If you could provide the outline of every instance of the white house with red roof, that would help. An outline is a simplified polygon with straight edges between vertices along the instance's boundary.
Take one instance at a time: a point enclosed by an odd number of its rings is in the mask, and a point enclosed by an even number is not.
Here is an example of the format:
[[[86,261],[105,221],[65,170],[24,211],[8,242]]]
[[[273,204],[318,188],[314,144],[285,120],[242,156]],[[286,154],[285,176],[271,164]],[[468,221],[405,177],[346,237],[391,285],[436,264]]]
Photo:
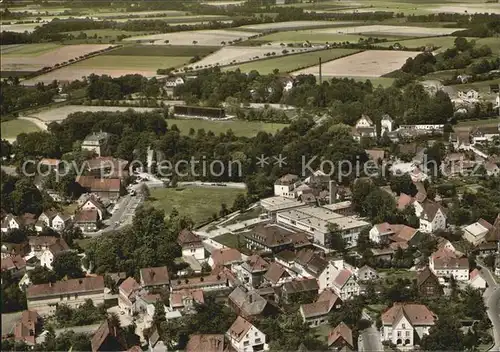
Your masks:
[[[436,202],[426,199],[422,202],[413,202],[414,207],[416,216],[419,217],[419,230],[426,233],[432,233],[438,230],[445,230],[446,228],[447,217],[445,212],[442,206]]]
[[[487,287],[487,283],[482,274],[481,271],[476,268],[470,274],[469,285],[475,289],[486,289]]]
[[[267,350],[268,348],[266,341],[266,335],[251,323],[239,315],[226,333],[226,336],[234,350],[238,352],[249,352]]]
[[[205,259],[205,251],[202,240],[201,238],[190,230],[184,229],[179,233],[177,242],[181,246],[182,250],[182,256],[185,258],[190,257],[194,257],[197,261],[201,261]]]
[[[416,340],[420,339],[424,336],[429,334],[430,328],[436,324],[437,316],[424,305],[418,304],[394,303],[394,305],[381,315],[382,322],[381,335],[382,341],[390,341],[399,348],[411,349],[414,345]]]
[[[442,248],[432,254],[429,259],[429,269],[438,277],[441,284],[445,283],[446,280],[453,276],[455,280],[465,282],[469,280],[469,262],[467,257],[461,257],[454,252],[448,249]]]
[[[238,263],[243,262],[241,254],[237,249],[231,248],[225,248],[223,249],[217,249],[212,252],[210,257],[207,263],[213,268],[222,266],[226,267]]]
[[[302,304],[299,309],[301,315],[304,323],[305,323],[312,327],[328,324],[328,317],[330,312],[335,309],[340,309],[342,304],[342,300],[336,295],[334,291],[330,289],[325,289],[317,298],[316,302],[308,304]]]
[[[346,269],[342,269],[334,278],[332,288],[337,295],[344,301],[349,299],[360,294],[360,287],[358,283],[354,274],[350,270]]]
[[[127,312],[128,314],[132,314],[134,302],[136,301],[136,297],[139,293],[141,289],[140,284],[132,277],[128,277],[119,287],[119,293],[118,302],[119,308],[123,311]]]

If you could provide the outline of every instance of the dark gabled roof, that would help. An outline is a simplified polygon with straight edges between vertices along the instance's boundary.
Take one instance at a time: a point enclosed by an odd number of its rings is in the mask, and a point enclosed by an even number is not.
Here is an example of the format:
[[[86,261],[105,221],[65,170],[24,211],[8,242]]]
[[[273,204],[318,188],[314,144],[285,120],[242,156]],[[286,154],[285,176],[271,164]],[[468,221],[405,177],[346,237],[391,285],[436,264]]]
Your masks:
[[[314,291],[318,291],[319,287],[319,286],[316,279],[303,279],[301,280],[296,280],[289,282],[285,283],[283,286],[283,291],[284,291],[288,294],[292,294],[302,292]]]
[[[438,279],[435,275],[429,268],[430,267],[425,267],[425,269],[420,272],[417,276],[417,285],[420,286],[428,280],[429,278],[438,283],[439,283]]]
[[[198,246],[202,245],[202,239],[197,235],[190,230],[186,229],[184,229],[179,233],[177,241],[178,243],[181,247],[188,246]]]
[[[293,233],[277,225],[258,225],[252,232],[245,234],[246,238],[257,242],[261,244],[266,247],[270,248],[284,245],[288,245],[292,243],[292,240],[288,236]]]

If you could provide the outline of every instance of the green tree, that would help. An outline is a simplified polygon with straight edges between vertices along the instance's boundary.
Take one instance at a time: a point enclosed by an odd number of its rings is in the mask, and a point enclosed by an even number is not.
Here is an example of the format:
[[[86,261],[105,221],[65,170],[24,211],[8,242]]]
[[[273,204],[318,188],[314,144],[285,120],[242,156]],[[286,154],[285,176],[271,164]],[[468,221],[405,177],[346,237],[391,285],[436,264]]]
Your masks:
[[[338,225],[336,224],[329,224],[328,227],[328,232],[326,236],[326,238],[329,248],[341,252],[345,252],[347,244],[342,235],[342,233]]]
[[[85,276],[85,275],[81,267],[82,266],[80,257],[76,253],[71,251],[67,251],[56,255],[52,264],[56,277],[59,280],[65,277],[70,278],[81,278]]]
[[[243,211],[247,208],[248,205],[247,200],[244,194],[238,194],[234,201],[232,209],[234,211],[238,210]]]
[[[34,269],[28,272],[29,278],[32,283],[36,285],[41,284],[45,284],[50,282],[54,283],[57,279],[55,272],[45,267],[40,266],[36,266]]]
[[[464,350],[464,335],[460,329],[461,327],[459,322],[454,317],[441,315],[434,326],[430,329],[429,334],[424,336],[421,341],[421,346],[424,351],[459,351]]]

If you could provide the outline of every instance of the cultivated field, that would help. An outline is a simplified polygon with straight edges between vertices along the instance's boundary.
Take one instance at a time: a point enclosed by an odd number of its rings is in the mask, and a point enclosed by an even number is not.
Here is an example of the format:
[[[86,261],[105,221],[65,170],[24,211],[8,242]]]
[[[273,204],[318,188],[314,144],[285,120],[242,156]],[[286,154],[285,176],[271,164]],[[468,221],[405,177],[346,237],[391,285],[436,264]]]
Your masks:
[[[174,45],[181,45],[220,46],[225,45],[222,43],[228,43],[237,40],[244,40],[253,35],[255,33],[233,30],[200,30],[198,31],[189,31],[141,36],[126,38],[125,41],[135,42],[137,41],[148,42],[152,42],[157,45],[164,45],[167,39],[168,43]]]
[[[35,124],[29,121],[25,120],[18,120],[13,120],[8,121],[0,123],[1,137],[3,139],[7,139],[11,140],[15,138],[22,133],[26,133],[35,132],[40,130]]]
[[[43,24],[33,23],[28,23],[26,24],[12,24],[6,25],[2,24],[1,27],[1,31],[7,31],[21,33],[28,32],[30,33],[34,31],[37,26],[41,26]]]
[[[493,13],[500,14],[500,3],[474,4],[468,3],[470,4],[464,4],[444,5],[433,8],[432,11],[437,13],[441,12],[456,13],[466,13],[470,14],[475,13]]]
[[[96,45],[86,44],[61,46],[55,45],[51,48],[48,44],[24,44],[6,53],[2,53],[1,68],[2,71],[35,71],[45,67],[49,67],[53,66],[57,63],[62,63],[67,61],[92,52],[108,48],[110,45]]]
[[[42,75],[23,81],[24,85],[33,85],[39,82],[49,83],[56,80],[65,82],[83,78],[93,73],[97,75],[108,75],[112,77],[118,77],[129,74],[140,74],[146,77],[151,77],[155,76],[158,68],[165,68],[181,66],[188,62],[189,57],[176,57],[172,56],[168,57],[156,56],[101,55],[52,71],[46,74]]]
[[[189,187],[176,189],[170,188],[165,188],[151,189],[151,202],[154,207],[164,210],[167,216],[175,207],[181,215],[189,216],[197,225],[211,218],[214,213],[218,215],[222,204],[225,203],[229,209],[231,208],[237,195],[243,193],[243,190],[222,187],[216,188]],[[210,168],[208,163],[207,168]],[[234,171],[238,172],[236,168]]]
[[[355,53],[359,51],[355,49],[331,49],[327,50],[322,50],[299,54],[290,55],[282,57],[255,61],[237,65],[230,66],[225,69],[232,70],[238,68],[243,72],[249,72],[256,69],[260,74],[265,74],[272,73],[274,69],[279,69],[280,72],[291,72],[303,68],[318,64],[319,57],[324,62]]]
[[[495,79],[491,80],[475,82],[463,84],[452,85],[449,87],[453,87],[456,91],[465,91],[470,89],[474,89],[478,91],[482,96],[485,99],[488,95],[491,99],[492,98],[496,97],[496,94],[494,93],[490,95],[490,85],[496,84],[500,84],[500,77],[499,79]]]
[[[306,28],[323,27],[335,26],[352,24],[354,22],[342,21],[291,21],[287,22],[281,22],[267,23],[248,25],[242,26],[239,28],[254,30],[262,32],[272,30],[289,30]]]
[[[0,47],[0,52],[2,55],[2,59],[5,55],[22,56],[36,56],[41,54],[61,47],[61,45],[54,43],[41,43],[37,44],[24,44],[2,45]]]
[[[221,48],[217,46],[198,46],[188,45],[184,46],[162,45],[152,45],[136,44],[134,45],[127,45],[104,54],[105,55],[136,56],[167,56],[169,57],[174,56],[179,57],[183,56],[192,57],[197,55],[202,57],[211,53]]]
[[[380,46],[385,47],[389,47],[397,43],[408,48],[416,48],[429,46],[433,46],[438,47],[443,50],[450,48],[454,46],[454,41],[456,37],[445,36],[443,37],[431,37],[415,39],[402,40],[398,40],[377,44]]]
[[[67,118],[69,114],[77,112],[92,112],[107,111],[111,112],[120,111],[125,111],[129,109],[132,109],[139,112],[154,111],[154,108],[136,107],[121,107],[99,106],[68,105],[61,107],[45,110],[38,112],[32,113],[29,115],[45,122],[61,121]],[[28,122],[23,120],[24,121],[18,120],[21,122]]]
[[[414,57],[420,52],[400,51],[371,50],[345,57],[325,63],[322,67],[322,71],[325,76],[354,77],[378,77],[396,70],[400,68],[409,57]],[[293,73],[294,75],[305,74],[318,74],[319,70],[318,65],[312,67],[297,71]]]
[[[265,54],[272,53],[276,54],[272,56],[279,56],[284,55],[283,52],[284,48],[268,47],[265,46],[259,47],[230,46],[222,48],[218,51],[206,57],[199,61],[189,65],[193,67],[200,66],[198,67],[221,66],[246,62],[258,59],[262,59],[266,57]],[[309,48],[294,48],[294,52],[304,52],[310,50]],[[291,49],[287,47],[287,52],[290,53]]]
[[[255,39],[257,41],[266,41],[277,44],[284,43],[303,43],[307,41],[311,43],[320,43],[322,44],[327,43],[344,42],[357,43],[361,37],[365,39],[369,37],[355,34],[340,34],[319,32],[321,31],[317,29],[315,30],[311,30],[289,31],[272,33]],[[385,38],[389,40],[396,39],[396,37],[376,36],[380,38]]]
[[[192,128],[196,131],[203,128],[206,132],[211,131],[215,134],[226,133],[230,128],[236,136],[254,137],[259,132],[261,131],[269,133],[273,133],[287,126],[287,124],[275,123],[269,123],[250,121],[243,121],[239,120],[231,121],[215,121],[192,119],[168,119],[167,122],[168,126],[177,125],[182,134],[188,135],[191,128]]]
[[[365,26],[353,26],[315,30],[320,33],[343,34],[363,34],[369,36],[386,36],[409,37],[422,37],[427,36],[448,35],[459,30],[463,30],[463,28],[418,27],[414,26],[401,26],[379,25],[369,25]]]

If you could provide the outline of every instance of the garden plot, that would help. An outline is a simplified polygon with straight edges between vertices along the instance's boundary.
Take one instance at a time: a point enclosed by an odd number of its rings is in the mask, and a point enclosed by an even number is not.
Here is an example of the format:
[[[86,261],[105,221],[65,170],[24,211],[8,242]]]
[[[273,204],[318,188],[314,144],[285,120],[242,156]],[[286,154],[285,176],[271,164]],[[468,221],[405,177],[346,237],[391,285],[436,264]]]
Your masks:
[[[224,66],[226,65],[242,63],[264,58],[282,56],[284,48],[270,47],[265,46],[257,47],[230,46],[228,47],[224,47],[214,53],[189,66],[200,67]],[[313,48],[292,48],[296,53],[309,51]],[[287,52],[285,54],[291,52],[290,48],[286,48]],[[267,56],[266,54],[272,54]]]
[[[36,113],[29,115],[45,122],[61,121],[67,118],[69,114],[77,112],[101,112],[99,111],[114,112],[118,111],[122,112],[131,109],[138,112],[143,112],[154,111],[154,108],[136,107],[123,107],[101,106],[93,106],[71,105],[61,107],[47,110]]]
[[[395,51],[371,50],[341,58],[336,60],[330,61],[322,65],[322,74],[325,76],[352,77],[378,77],[401,68],[408,58],[417,56],[421,52]],[[319,68],[317,64],[316,66],[293,72],[294,75],[305,74],[319,75]]]
[[[335,28],[317,30],[318,33],[345,34],[361,34],[373,36],[401,36],[420,37],[429,36],[448,35],[456,31],[463,30],[463,28],[430,28],[424,27],[402,26],[378,25],[368,25],[366,26],[355,26]]]
[[[47,48],[40,48],[40,45],[36,44],[26,44],[11,51],[5,54],[2,53],[1,68],[2,71],[36,71],[45,67],[51,67],[58,63],[60,64],[68,61],[71,59],[75,59],[86,54],[105,49],[110,47],[110,45],[94,45],[90,44],[72,45],[63,46],[59,47],[55,46],[52,50],[47,50]]]
[[[251,36],[255,35],[255,33],[233,30],[200,30],[198,31],[187,31],[171,33],[140,36],[133,37],[124,39],[124,41],[130,41],[135,42],[139,41],[144,42],[149,42],[156,45],[163,45],[166,43],[173,45],[204,45],[221,46],[232,42],[236,40],[244,40]]]
[[[264,23],[260,24],[246,25],[239,28],[242,28],[260,31],[279,30],[288,30],[308,28],[319,27],[325,27],[339,25],[346,25],[353,24],[353,22],[341,21],[333,22],[335,21],[289,21],[291,22],[286,22]]]

